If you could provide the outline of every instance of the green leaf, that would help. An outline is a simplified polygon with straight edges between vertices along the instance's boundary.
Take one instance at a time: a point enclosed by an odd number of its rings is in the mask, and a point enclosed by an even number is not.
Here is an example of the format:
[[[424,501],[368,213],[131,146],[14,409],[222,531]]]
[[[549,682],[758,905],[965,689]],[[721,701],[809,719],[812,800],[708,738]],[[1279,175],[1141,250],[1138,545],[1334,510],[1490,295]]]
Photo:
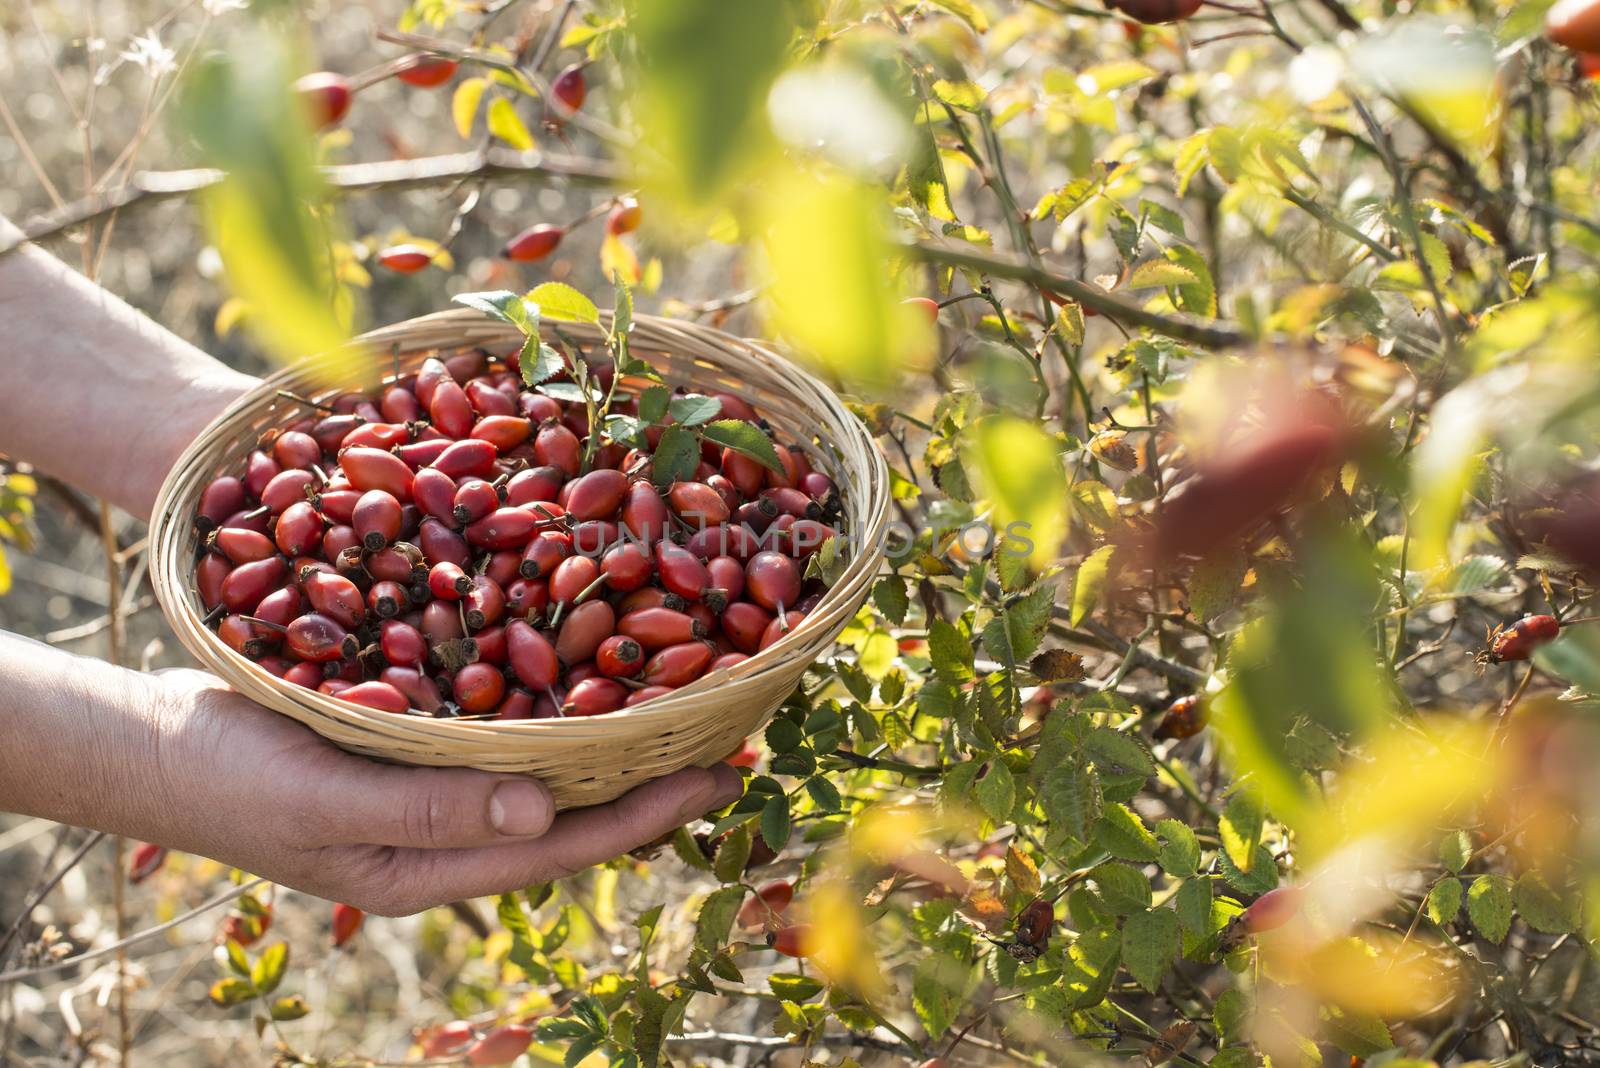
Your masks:
[[[899,626],[904,624],[909,606],[909,599],[905,580],[893,574],[882,578],[873,586],[873,600],[880,613],[893,624]]]
[[[665,428],[654,451],[651,470],[653,483],[659,488],[665,489],[675,482],[687,480],[692,477],[701,457],[698,439],[693,431],[675,425]]]
[[[1223,1045],[1243,1042],[1248,1040],[1247,1026],[1250,1015],[1249,1001],[1241,991],[1232,987],[1218,996],[1213,1008],[1213,1022]]]
[[[771,797],[762,808],[760,821],[761,837],[774,852],[780,852],[789,839],[791,829],[789,800],[786,795],[780,793]]]
[[[783,474],[784,469],[769,435],[754,424],[741,420],[725,419],[708,423],[702,429],[703,436],[708,440],[755,460],[776,473]]]
[[[1509,931],[1512,909],[1512,896],[1508,879],[1502,876],[1484,875],[1474,880],[1467,890],[1467,912],[1474,926],[1487,940],[1496,943],[1503,941]]]
[[[1460,880],[1452,876],[1440,879],[1430,890],[1427,896],[1425,905],[1427,914],[1434,923],[1442,925],[1454,919],[1460,909],[1463,898],[1463,888]]]
[[[672,418],[680,425],[686,427],[698,426],[715,418],[721,411],[722,403],[719,399],[699,394],[687,394],[671,400],[668,407]]]
[[[958,1015],[963,1005],[971,969],[953,957],[937,953],[925,955],[918,961],[912,984],[913,1006],[919,1020],[931,1038],[937,1038],[945,1033]]]
[[[1025,549],[1032,566],[1040,571],[1054,559],[1067,531],[1068,516],[1066,475],[1061,463],[1060,442],[1032,420],[997,415],[980,421],[972,431],[966,455],[994,509],[993,527],[1019,543],[1019,551]]]
[[[1117,548],[1113,545],[1106,545],[1094,551],[1081,563],[1076,574],[1073,590],[1070,623],[1075,627],[1080,625],[1098,605],[1109,578],[1111,560]]]
[[[670,408],[672,392],[668,387],[659,385],[650,387],[641,393],[638,402],[638,418],[647,425],[654,425],[662,422]]]
[[[1120,956],[1122,938],[1114,924],[1085,930],[1068,948],[1061,982],[1067,994],[1068,1004],[1074,1008],[1088,1008],[1098,1005],[1104,1000],[1112,982]]]
[[[537,305],[543,318],[558,321],[571,321],[598,324],[600,320],[598,309],[590,299],[575,288],[560,282],[547,282],[538,286],[527,295],[527,299]]]
[[[582,404],[589,400],[598,399],[590,392],[586,391],[584,387],[574,382],[549,382],[539,387],[539,392],[557,400],[577,404]]]
[[[1219,834],[1226,854],[1240,872],[1249,873],[1256,857],[1256,848],[1261,839],[1264,823],[1264,815],[1259,800],[1248,791],[1241,790],[1231,796],[1219,821]]]
[[[535,147],[534,138],[519,116],[510,100],[498,95],[490,102],[486,116],[487,127],[490,133],[519,151],[529,151]]]
[[[497,916],[501,925],[512,937],[512,945],[508,953],[508,960],[526,971],[536,971],[540,966],[536,959],[538,949],[535,943],[535,935],[519,900],[515,893],[506,893],[497,897]]]
[[[927,638],[931,662],[935,673],[943,678],[953,682],[969,681],[973,676],[973,650],[970,643],[955,626],[943,620],[936,619],[930,624]]]
[[[1136,981],[1148,991],[1155,992],[1172,965],[1179,949],[1179,925],[1177,916],[1170,910],[1162,908],[1132,914],[1124,923],[1121,950],[1123,964]]]
[[[246,980],[236,977],[229,977],[217,981],[209,990],[209,997],[215,1004],[225,1007],[231,1007],[250,1000],[256,996],[255,988]]]
[[[1320,1007],[1323,1029],[1328,1040],[1345,1052],[1357,1058],[1369,1058],[1394,1047],[1394,1042],[1387,1024],[1378,1016],[1329,1004]]]
[[[814,978],[790,973],[777,973],[768,977],[768,986],[780,1000],[795,1003],[806,1001],[822,991],[824,985]]]
[[[740,880],[751,854],[753,842],[752,834],[748,826],[741,826],[731,831],[721,839],[715,853],[713,864],[713,870],[719,880],[725,883],[734,883]]]
[[[519,369],[524,383],[531,388],[540,385],[564,370],[564,362],[560,354],[549,345],[542,342],[535,333],[527,337],[519,357]]]
[[[1194,277],[1194,281],[1175,285],[1176,303],[1180,309],[1195,315],[1210,318],[1216,317],[1218,310],[1215,283],[1205,260],[1199,251],[1188,245],[1175,245],[1165,252],[1169,260],[1185,269]]]
[[[1439,851],[1440,862],[1451,872],[1458,874],[1463,870],[1472,855],[1473,849],[1470,835],[1465,830],[1455,830],[1447,833],[1440,842]]]
[[[773,753],[789,753],[799,748],[804,742],[804,734],[800,725],[785,717],[781,717],[774,720],[766,729],[764,737],[767,746]]]
[[[289,945],[284,942],[279,942],[265,948],[251,969],[250,980],[261,994],[270,994],[279,986],[285,973],[289,959]]]
[[[974,782],[974,791],[981,809],[997,824],[1008,820],[1015,804],[1016,790],[1013,775],[1003,759],[996,758],[988,762],[986,771]]]
[[[1175,878],[1189,878],[1196,874],[1200,857],[1200,846],[1192,828],[1176,819],[1167,818],[1160,821],[1156,827],[1157,834],[1163,840],[1158,858],[1162,869]]]
[[[1064,762],[1052,768],[1045,774],[1040,787],[1040,800],[1052,828],[1066,833],[1079,842],[1086,842],[1102,810],[1102,798],[1098,780],[1089,769],[1076,762]]]
[[[1096,726],[1085,738],[1084,746],[1094,760],[1097,767],[1104,772],[1149,777],[1156,773],[1156,765],[1145,743],[1137,737],[1105,725]]]
[[[289,1022],[303,1018],[311,1013],[311,1008],[303,996],[295,995],[279,999],[273,1002],[269,1011],[272,1020],[279,1022]]]
[[[1217,854],[1218,863],[1224,877],[1234,888],[1246,894],[1259,895],[1275,887],[1278,882],[1278,871],[1270,850],[1264,845],[1256,845],[1250,871],[1240,869],[1225,850]]]
[[[1565,893],[1553,887],[1537,872],[1528,872],[1518,879],[1513,892],[1513,898],[1516,910],[1528,924],[1541,933],[1550,934],[1566,934],[1577,930],[1581,921],[1581,906],[1576,892],[1569,890]]]
[[[696,921],[695,946],[706,953],[713,953],[726,942],[734,919],[747,892],[743,886],[727,886],[712,892],[702,905]]]
[[[1153,899],[1149,879],[1136,869],[1126,864],[1111,862],[1098,865],[1090,874],[1106,903],[1120,914],[1127,914],[1149,908]]]
[[[827,777],[815,776],[805,782],[805,789],[819,810],[826,812],[839,812],[842,807],[842,798],[836,786]]]
[[[1188,879],[1179,888],[1174,897],[1174,909],[1183,930],[1197,936],[1210,935],[1212,900],[1211,879],[1202,877]]]
[[[491,317],[515,326],[523,333],[537,335],[540,310],[537,306],[530,306],[524,297],[507,290],[462,293],[451,298],[452,302],[471,308]]]
[[[1094,841],[1116,858],[1127,860],[1146,862],[1156,860],[1159,854],[1159,846],[1155,837],[1145,826],[1136,813],[1125,804],[1107,805],[1093,832]]]
[[[1193,271],[1183,265],[1163,259],[1152,259],[1139,264],[1131,273],[1124,287],[1129,290],[1186,285],[1200,282]]]

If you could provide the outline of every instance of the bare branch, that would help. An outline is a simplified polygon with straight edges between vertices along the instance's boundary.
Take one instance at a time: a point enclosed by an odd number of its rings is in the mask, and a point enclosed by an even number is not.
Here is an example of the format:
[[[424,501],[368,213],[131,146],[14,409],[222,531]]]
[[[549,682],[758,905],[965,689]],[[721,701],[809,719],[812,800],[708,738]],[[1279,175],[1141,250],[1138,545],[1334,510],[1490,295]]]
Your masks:
[[[617,184],[624,176],[613,164],[599,160],[490,148],[484,151],[324,167],[323,175],[330,188],[341,194],[446,184],[475,179],[556,178],[587,184]],[[125,187],[76,201],[23,225],[23,238],[0,246],[0,257],[11,252],[24,243],[51,238],[119,211],[167,199],[195,194],[219,182],[224,177],[220,170],[205,168],[174,171],[140,172],[132,176]]]

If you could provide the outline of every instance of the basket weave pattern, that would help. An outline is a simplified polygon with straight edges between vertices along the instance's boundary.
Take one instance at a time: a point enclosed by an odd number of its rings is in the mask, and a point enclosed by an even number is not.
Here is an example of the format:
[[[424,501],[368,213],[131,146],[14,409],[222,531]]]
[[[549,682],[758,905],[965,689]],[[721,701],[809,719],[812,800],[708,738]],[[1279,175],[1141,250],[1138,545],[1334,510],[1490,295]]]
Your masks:
[[[560,809],[602,803],[647,780],[690,765],[711,765],[764,726],[816,658],[826,651],[862,604],[879,567],[890,504],[887,468],[868,431],[831,390],[766,347],[694,324],[641,315],[634,325],[629,348],[659,371],[670,386],[739,395],[769,420],[779,438],[802,444],[814,466],[832,476],[843,497],[843,528],[850,557],[839,580],[790,635],[752,657],[635,708],[587,718],[506,721],[444,720],[371,710],[284,682],[229,647],[206,624],[193,573],[199,542],[193,521],[200,491],[220,473],[237,472],[262,433],[304,417],[304,408],[277,394],[280,389],[323,400],[342,391],[317,387],[307,366],[282,369],[232,405],[188,448],[162,486],[151,530],[151,572],[157,598],[179,639],[202,664],[248,698],[298,720],[346,750],[400,764],[466,767],[536,776],[550,786]],[[506,352],[521,341],[514,329],[466,309],[439,313],[376,330],[359,339],[391,372],[412,373],[434,352],[476,346]],[[562,323],[562,331],[587,349],[603,342],[601,327]]]

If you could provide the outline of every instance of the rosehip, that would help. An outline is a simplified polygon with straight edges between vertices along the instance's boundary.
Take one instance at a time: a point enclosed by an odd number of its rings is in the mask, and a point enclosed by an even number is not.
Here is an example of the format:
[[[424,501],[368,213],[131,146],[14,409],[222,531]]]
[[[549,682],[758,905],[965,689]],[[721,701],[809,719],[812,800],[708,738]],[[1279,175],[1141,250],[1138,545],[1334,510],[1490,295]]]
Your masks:
[[[737,915],[737,925],[747,928],[758,928],[780,924],[792,900],[794,888],[792,883],[780,880],[769,883],[759,888],[756,896],[746,899]]]
[[[505,588],[507,613],[527,620],[542,615],[549,605],[548,585],[545,581],[517,578]]]
[[[364,921],[365,915],[360,909],[340,903],[336,903],[333,910],[332,927],[332,944],[336,947],[342,947],[352,939],[360,929]]]
[[[410,624],[397,619],[385,619],[380,626],[380,648],[386,660],[392,665],[415,667],[420,666],[427,657],[428,649],[427,642],[420,631]]]
[[[415,666],[390,666],[380,672],[379,679],[404,694],[410,706],[430,714],[440,709],[445,702],[435,682]]]
[[[457,671],[451,681],[451,687],[454,700],[467,714],[481,714],[490,712],[501,702],[505,691],[505,677],[494,665],[479,662],[468,664]]]
[[[765,632],[774,620],[773,613],[758,605],[748,602],[735,602],[729,604],[719,618],[719,628],[737,650],[751,656],[760,650]]]
[[[500,453],[507,453],[524,443],[533,433],[533,423],[528,419],[512,414],[489,414],[478,420],[471,430],[471,440],[480,440],[492,445]]]
[[[463,596],[464,618],[468,627],[475,631],[492,626],[505,614],[505,594],[499,585],[486,575],[478,575],[472,577],[469,591]]]
[[[416,273],[433,263],[433,254],[416,244],[406,243],[386,247],[377,254],[377,261],[387,269],[404,274]]]
[[[430,563],[450,562],[464,568],[470,563],[471,555],[470,548],[462,535],[448,528],[443,522],[430,517],[422,521],[418,537],[419,545],[425,560]]]
[[[576,555],[561,560],[549,577],[549,596],[552,603],[563,604],[573,603],[601,577],[601,566],[593,557]]]
[[[703,640],[669,646],[656,653],[646,664],[641,678],[648,685],[683,686],[704,674],[717,653],[713,646]]]
[[[644,663],[644,651],[638,641],[623,634],[616,634],[603,641],[595,655],[596,664],[601,673],[613,677],[631,677],[639,672]]]
[[[202,492],[199,499],[197,525],[204,533],[221,525],[226,518],[244,508],[246,501],[246,486],[239,478],[232,476],[220,476],[209,483]]]
[[[1528,660],[1535,648],[1554,639],[1560,633],[1560,622],[1550,615],[1531,615],[1519,620],[1509,628],[1499,630],[1491,636],[1488,653],[1482,658],[1491,663]]]
[[[586,95],[586,84],[581,63],[575,63],[563,69],[551,83],[551,99],[559,105],[558,114],[574,112],[582,108]]]
[[[779,553],[766,551],[753,556],[746,566],[746,591],[750,600],[770,610],[778,611],[795,603],[801,592],[801,576],[793,560]]]
[[[289,649],[300,659],[320,663],[326,663],[355,656],[360,649],[355,637],[347,632],[339,623],[325,615],[317,613],[308,613],[297,618],[286,628],[285,641]]]
[[[608,603],[600,599],[592,599],[568,612],[560,627],[555,644],[555,650],[562,663],[575,664],[592,658],[602,642],[614,633],[616,613]]]
[[[472,1025],[468,1021],[457,1020],[428,1030],[419,1039],[424,1059],[437,1059],[452,1056],[462,1052],[475,1040],[475,1033]]]
[[[608,550],[601,559],[601,568],[606,578],[606,583],[610,588],[624,593],[636,590],[646,585],[651,577],[654,565],[650,553],[641,545],[632,541],[626,541]]]
[[[235,527],[223,527],[215,532],[213,543],[233,564],[241,564],[266,559],[276,554],[278,550],[271,539],[257,531]]]
[[[810,949],[810,924],[799,924],[783,927],[767,935],[767,943],[770,948],[783,955],[799,958],[806,956]]]
[[[370,552],[379,551],[398,538],[402,522],[401,505],[395,497],[383,490],[375,489],[366,492],[359,498],[352,513],[352,525],[361,538],[363,546]],[[284,519],[280,519],[280,529]]]
[[[468,478],[461,482],[453,498],[452,517],[458,525],[465,526],[485,517],[500,506],[499,496],[494,486],[480,478]]]
[[[472,580],[461,567],[451,562],[445,561],[434,565],[430,570],[428,576],[428,586],[434,597],[446,600],[458,600],[473,588]]]
[[[621,200],[613,207],[606,219],[605,230],[608,235],[616,236],[636,230],[641,222],[641,210],[636,200],[630,197]]]
[[[164,865],[168,851],[163,847],[150,843],[139,842],[135,845],[129,857],[127,875],[129,882],[135,885],[150,877]]]
[[[702,482],[677,482],[668,490],[668,501],[673,512],[697,530],[726,523],[730,516],[730,511],[725,501],[713,488]]]
[[[408,711],[410,704],[406,696],[395,686],[383,681],[367,681],[353,685],[337,694],[341,699],[381,711],[399,714]]]
[[[640,481],[633,483],[628,489],[620,513],[622,524],[635,539],[646,544],[653,544],[666,536],[669,519],[669,514],[666,504],[650,482]]]
[[[570,479],[578,475],[581,463],[582,446],[577,436],[571,429],[560,423],[547,423],[539,429],[534,441],[534,449],[540,464],[557,467]]]
[[[622,504],[629,486],[629,479],[620,471],[602,468],[591,471],[568,484],[570,491],[569,495],[563,503],[570,515],[579,520],[599,520],[609,518],[617,513]]]
[[[659,696],[663,696],[672,692],[672,688],[664,686],[645,686],[629,695],[624,703],[624,707],[632,707]]]
[[[506,485],[507,503],[514,506],[524,506],[534,502],[555,503],[567,476],[558,468],[546,465],[522,471],[513,476]]]
[[[347,628],[355,628],[365,616],[365,600],[359,588],[349,579],[336,573],[310,569],[309,573],[302,572],[300,586],[312,608]]]
[[[1282,927],[1290,921],[1301,909],[1304,893],[1299,887],[1279,887],[1264,894],[1248,907],[1240,918],[1245,930],[1253,935]]]
[[[467,1059],[473,1066],[497,1066],[510,1064],[526,1051],[533,1041],[533,1032],[528,1028],[519,1024],[511,1024],[492,1030],[467,1050]]]
[[[1200,695],[1190,694],[1177,698],[1168,706],[1153,732],[1155,740],[1182,739],[1192,737],[1203,729],[1208,719],[1206,703]]]
[[[546,257],[558,247],[565,233],[562,227],[549,224],[536,224],[521,232],[509,240],[502,249],[501,255],[509,260],[521,262],[532,262]]]
[[[353,447],[342,452],[339,457],[340,463],[353,488],[364,491],[375,489],[384,490],[399,501],[411,501],[412,471],[402,459],[392,453],[369,447]]]
[[[342,76],[333,72],[318,72],[306,75],[295,82],[294,87],[313,126],[318,129],[325,129],[339,123],[347,113],[351,104],[353,92],[349,82]]]
[[[455,481],[435,468],[423,468],[416,473],[412,488],[413,499],[424,514],[448,523],[455,522],[455,499],[457,488]]]
[[[269,593],[283,585],[288,576],[288,564],[283,558],[274,557],[241,565],[232,569],[223,580],[220,587],[220,601],[230,612],[251,613]]]
[[[445,57],[423,54],[419,54],[408,58],[404,66],[397,70],[395,76],[408,84],[422,88],[435,88],[449,81],[455,74],[459,66],[459,61]]]
[[[1042,899],[1035,899],[1022,909],[1016,920],[1015,929],[1017,940],[1032,948],[1043,950],[1054,928],[1055,918],[1052,904]]]
[[[285,509],[278,519],[274,528],[274,538],[279,550],[287,556],[300,556],[320,542],[324,532],[324,521],[322,516],[308,501],[299,501]]]
[[[662,607],[648,607],[629,612],[618,619],[616,629],[618,634],[635,640],[647,651],[653,652],[671,646],[707,638],[707,628],[689,614]]]
[[[562,708],[564,714],[570,716],[592,716],[610,713],[624,706],[629,691],[617,682],[604,677],[591,677],[583,680],[572,687]]]
[[[534,690],[544,690],[554,685],[561,671],[555,648],[544,635],[524,620],[512,620],[505,628],[507,655],[510,666],[524,685]]]
[[[916,308],[924,313],[930,323],[937,323],[940,310],[938,302],[930,298],[924,297],[913,297],[905,299],[901,303],[906,306]]]
[[[804,618],[804,613],[795,611],[788,611],[781,616],[774,618],[763,633],[760,643],[760,649],[764,650],[783,638]]]

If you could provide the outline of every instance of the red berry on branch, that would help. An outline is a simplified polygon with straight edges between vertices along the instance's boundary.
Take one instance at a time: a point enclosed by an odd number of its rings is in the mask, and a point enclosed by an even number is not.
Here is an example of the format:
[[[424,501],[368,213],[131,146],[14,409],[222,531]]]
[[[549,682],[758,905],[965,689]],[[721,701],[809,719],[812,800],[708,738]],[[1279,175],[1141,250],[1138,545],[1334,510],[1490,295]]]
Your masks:
[[[605,230],[608,235],[617,236],[636,230],[640,224],[642,216],[641,210],[636,200],[629,197],[621,200],[613,207],[606,219]]]
[[[336,947],[343,947],[353,938],[360,929],[364,921],[365,915],[360,909],[341,903],[334,904],[332,923],[332,944]]]
[[[377,254],[378,262],[383,266],[397,273],[408,274],[415,273],[429,266],[433,262],[434,254],[415,244],[406,243],[386,247]]]
[[[335,72],[316,72],[303,77],[294,82],[294,88],[315,128],[324,129],[340,123],[349,110],[354,92],[347,79]]]
[[[556,110],[557,115],[574,112],[582,108],[586,95],[586,85],[582,63],[570,65],[561,71],[551,84],[551,97],[559,106]]]
[[[130,883],[138,884],[157,872],[164,865],[168,851],[163,847],[150,843],[139,842],[135,845],[129,857],[127,876]]]
[[[450,58],[425,54],[418,54],[408,58],[405,64],[396,72],[395,77],[408,84],[422,88],[435,88],[449,81],[455,74],[459,67],[459,61]]]
[[[533,262],[544,258],[552,253],[560,244],[566,231],[558,225],[541,223],[533,225],[514,236],[503,246],[501,254],[504,258],[518,262]]]

